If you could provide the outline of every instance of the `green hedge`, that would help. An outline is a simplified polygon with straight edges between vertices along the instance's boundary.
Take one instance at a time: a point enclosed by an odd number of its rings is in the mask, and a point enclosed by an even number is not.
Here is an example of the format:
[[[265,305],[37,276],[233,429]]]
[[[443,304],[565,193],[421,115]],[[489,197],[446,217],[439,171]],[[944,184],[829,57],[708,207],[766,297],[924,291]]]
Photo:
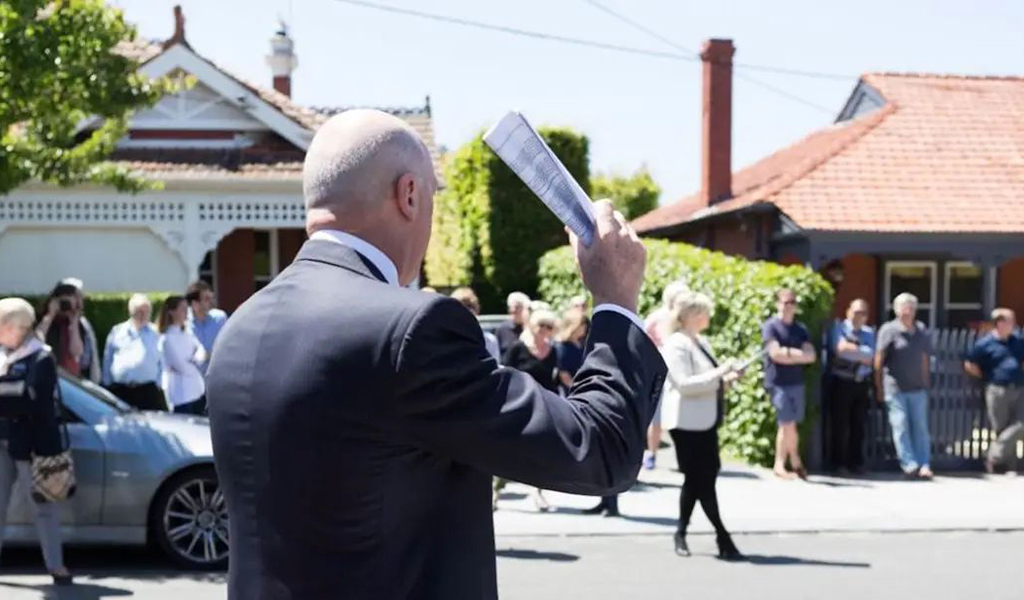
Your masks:
[[[762,346],[760,330],[762,322],[776,312],[775,291],[784,287],[792,288],[800,298],[799,320],[808,326],[814,341],[820,339],[821,328],[830,318],[833,292],[828,283],[815,272],[800,266],[783,266],[773,263],[748,261],[678,243],[672,243],[661,240],[644,240],[648,253],[648,261],[639,309],[645,315],[657,308],[664,286],[677,279],[685,279],[692,289],[707,293],[714,301],[715,309],[708,335],[714,350],[721,357],[747,357]],[[763,369],[758,363],[728,393],[728,413],[720,433],[726,452],[753,464],[770,465],[774,455],[775,425],[774,414],[763,386]],[[540,294],[555,306],[565,306],[571,297],[585,292],[572,253],[567,246],[547,253],[540,261]],[[806,442],[818,409],[810,403],[801,441]],[[807,369],[809,398],[820,377],[820,366]]]
[[[444,291],[462,285],[472,285],[480,298],[484,312],[504,312],[504,298],[509,292],[518,290],[534,296],[537,288],[536,262],[546,252],[566,242],[563,225],[484,143],[480,135],[454,153],[445,168],[446,189],[437,196],[434,214],[434,230],[426,258],[425,271],[429,285]],[[541,128],[539,132],[573,177],[589,192],[589,142],[586,137],[567,129]]]
[[[86,295],[84,313],[96,332],[99,351],[102,352],[107,335],[113,326],[128,319],[127,303],[133,293],[96,293]],[[0,294],[0,298],[11,296],[15,296],[23,298],[30,302],[37,311],[37,317],[42,315],[41,311],[45,310],[44,302],[48,296],[42,295],[10,294]],[[165,299],[173,294],[167,292],[146,293],[153,304],[153,315],[154,322]]]

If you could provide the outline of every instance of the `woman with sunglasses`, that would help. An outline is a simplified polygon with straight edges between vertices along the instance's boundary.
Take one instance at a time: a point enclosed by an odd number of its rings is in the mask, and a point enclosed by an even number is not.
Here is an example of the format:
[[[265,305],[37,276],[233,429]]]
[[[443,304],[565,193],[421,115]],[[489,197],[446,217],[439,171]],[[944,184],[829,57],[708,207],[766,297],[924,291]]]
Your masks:
[[[524,329],[519,340],[506,351],[502,361],[502,365],[520,370],[528,374],[543,387],[556,392],[558,388],[556,376],[557,359],[552,340],[558,318],[549,308],[543,306],[536,308],[532,307],[527,325]],[[540,512],[547,512],[550,508],[540,489],[535,489],[533,496],[534,503]],[[501,489],[496,485],[495,498]]]

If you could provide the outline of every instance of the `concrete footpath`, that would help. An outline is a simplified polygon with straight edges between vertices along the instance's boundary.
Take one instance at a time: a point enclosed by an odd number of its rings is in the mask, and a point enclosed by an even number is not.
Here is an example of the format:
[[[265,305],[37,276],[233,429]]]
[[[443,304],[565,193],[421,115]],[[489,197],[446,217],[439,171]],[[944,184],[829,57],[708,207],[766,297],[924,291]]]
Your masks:
[[[718,490],[721,512],[726,525],[735,533],[868,532],[1024,530],[1024,475],[1016,476],[965,473],[939,474],[932,482],[906,481],[896,473],[873,474],[862,478],[840,478],[813,474],[807,482],[780,480],[768,470],[727,463],[719,479]],[[677,472],[672,450],[661,451],[656,470],[640,472],[640,484],[620,498],[621,519],[580,514],[580,510],[596,504],[596,499],[553,492],[544,493],[553,510],[539,514],[530,496],[530,488],[520,484],[508,484],[494,518],[497,536],[669,534],[674,531],[678,514],[678,501],[682,475]],[[690,529],[695,533],[713,531],[698,505]]]

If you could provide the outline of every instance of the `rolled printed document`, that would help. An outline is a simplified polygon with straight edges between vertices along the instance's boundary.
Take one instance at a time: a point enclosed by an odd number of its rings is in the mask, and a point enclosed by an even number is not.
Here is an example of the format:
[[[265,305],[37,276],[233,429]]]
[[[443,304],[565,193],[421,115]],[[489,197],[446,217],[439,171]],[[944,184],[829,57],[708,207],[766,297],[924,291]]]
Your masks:
[[[591,200],[546,143],[521,113],[510,111],[484,135],[484,141],[550,210],[588,247],[592,243],[596,226]]]

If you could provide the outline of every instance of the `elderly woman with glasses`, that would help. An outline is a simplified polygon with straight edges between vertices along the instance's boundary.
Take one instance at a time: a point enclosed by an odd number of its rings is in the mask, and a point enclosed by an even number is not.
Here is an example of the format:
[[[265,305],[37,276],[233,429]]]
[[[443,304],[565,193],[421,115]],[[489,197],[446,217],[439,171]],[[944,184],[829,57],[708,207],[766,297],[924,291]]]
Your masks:
[[[60,402],[57,364],[52,350],[31,333],[36,313],[28,302],[20,298],[2,298],[0,302],[0,541],[2,541],[9,501],[14,491],[20,494],[22,502],[34,507],[36,525],[47,569],[57,585],[71,585],[72,578],[64,563],[58,505],[51,502],[37,501],[32,497],[33,479],[31,461],[34,456],[55,456],[67,449],[60,430],[58,406]]]
[[[501,364],[528,373],[537,383],[548,390],[556,392],[558,388],[557,371],[557,357],[554,348],[553,337],[558,321],[557,315],[545,306],[538,305],[531,309],[527,324],[519,338],[505,353]],[[534,503],[539,511],[546,512],[551,508],[543,495],[542,489],[535,489],[533,496]],[[496,484],[495,501],[500,490],[500,484]]]

